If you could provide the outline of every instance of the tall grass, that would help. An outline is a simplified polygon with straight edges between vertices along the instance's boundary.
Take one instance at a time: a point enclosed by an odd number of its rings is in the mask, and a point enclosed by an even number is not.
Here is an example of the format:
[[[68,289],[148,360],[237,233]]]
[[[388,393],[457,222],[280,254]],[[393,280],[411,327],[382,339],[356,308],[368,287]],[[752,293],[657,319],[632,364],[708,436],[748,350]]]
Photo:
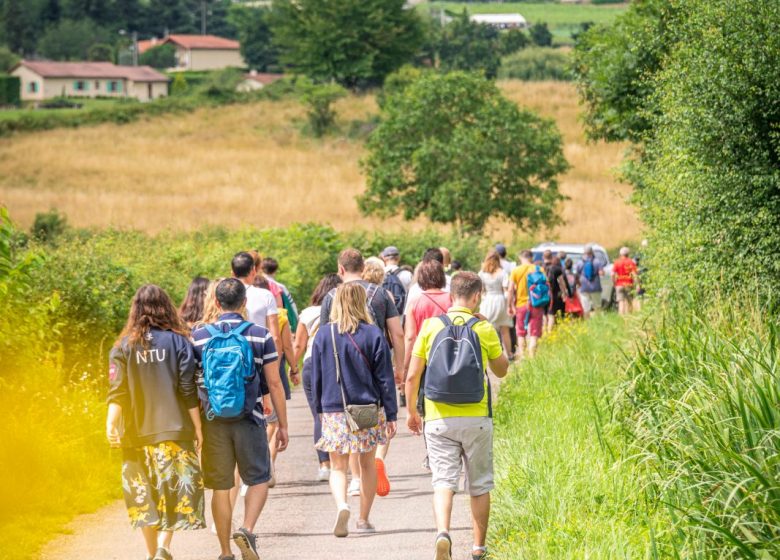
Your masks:
[[[682,558],[780,558],[780,321],[770,307],[763,307],[751,296],[697,300],[691,297],[664,310],[663,321],[639,347],[628,369],[628,379],[615,397],[615,417],[632,444],[648,496],[666,506],[673,524],[658,535],[661,542],[667,543],[666,554]]]
[[[647,558],[652,546],[649,525],[633,466],[612,455],[617,449],[604,444],[606,440],[600,432],[601,392],[622,377],[623,352],[636,331],[635,323],[625,323],[621,317],[610,315],[596,318],[587,323],[571,323],[561,328],[544,342],[537,357],[514,369],[502,387],[496,413],[496,462],[497,488],[494,494],[494,510],[489,544],[495,559],[603,559]]]

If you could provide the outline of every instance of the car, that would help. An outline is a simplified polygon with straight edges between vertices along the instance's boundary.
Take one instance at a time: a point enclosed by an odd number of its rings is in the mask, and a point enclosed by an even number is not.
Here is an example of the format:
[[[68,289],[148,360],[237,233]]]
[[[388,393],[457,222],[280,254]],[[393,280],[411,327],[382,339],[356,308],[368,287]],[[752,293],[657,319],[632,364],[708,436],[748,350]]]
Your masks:
[[[532,249],[534,263],[543,259],[543,253],[548,250],[552,251],[555,256],[562,252],[566,253],[567,258],[571,258],[576,269],[577,264],[582,260],[586,246],[589,245],[593,248],[594,254],[604,265],[604,275],[601,279],[602,291],[602,308],[608,309],[614,307],[616,303],[616,296],[613,285],[612,274],[612,264],[606,249],[600,245],[595,243],[585,244],[564,244],[548,242],[538,245]]]

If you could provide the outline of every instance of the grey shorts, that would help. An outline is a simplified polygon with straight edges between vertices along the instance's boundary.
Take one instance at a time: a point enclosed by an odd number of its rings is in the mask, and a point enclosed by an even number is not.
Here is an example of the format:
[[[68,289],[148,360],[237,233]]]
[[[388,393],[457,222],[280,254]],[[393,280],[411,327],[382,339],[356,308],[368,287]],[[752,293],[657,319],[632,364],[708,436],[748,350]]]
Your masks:
[[[246,485],[251,486],[268,482],[271,477],[270,455],[264,422],[261,426],[254,419],[246,418],[232,422],[209,421],[202,419],[204,440],[201,458],[205,488],[217,490],[228,490],[234,486],[234,473],[237,465],[241,479]]]
[[[456,417],[425,422],[425,434],[433,487],[450,489],[454,492],[458,492],[461,470],[465,470],[465,490],[472,496],[478,496],[488,493],[494,488],[493,469],[493,423],[490,417]]]
[[[634,286],[618,286],[615,288],[616,292],[616,298],[617,302],[626,301],[630,303],[634,300]]]

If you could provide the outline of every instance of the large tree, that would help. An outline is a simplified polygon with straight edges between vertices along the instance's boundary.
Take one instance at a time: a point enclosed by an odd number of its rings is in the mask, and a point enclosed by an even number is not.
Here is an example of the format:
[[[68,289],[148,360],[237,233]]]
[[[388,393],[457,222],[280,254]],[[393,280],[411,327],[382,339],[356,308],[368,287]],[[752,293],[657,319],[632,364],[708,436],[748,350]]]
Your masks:
[[[444,70],[474,70],[483,72],[488,78],[495,78],[501,63],[501,45],[499,33],[494,27],[471,21],[465,9],[461,14],[443,28],[436,48],[440,68]]]
[[[553,121],[544,119],[506,99],[492,81],[473,73],[457,72],[442,74],[430,71],[423,73],[411,83],[388,94],[383,103],[382,121],[367,142],[368,155],[363,164],[368,180],[367,191],[358,199],[362,212],[386,216],[402,214],[405,220],[425,216],[433,222],[456,224],[460,232],[479,232],[491,218],[504,219],[523,229],[554,225],[559,221],[555,212],[557,203],[564,198],[559,192],[557,178],[568,166],[562,152],[562,139]]]
[[[237,30],[242,56],[250,68],[264,72],[277,70],[279,63],[279,51],[273,43],[269,22],[270,16],[270,10],[266,8],[237,5],[232,7],[227,18]]]
[[[422,41],[420,22],[415,10],[405,8],[405,0],[276,0],[273,4],[271,24],[275,44],[279,47],[282,63],[292,71],[305,74],[316,80],[334,80],[347,87],[351,88],[381,84],[387,75],[412,59]]]
[[[38,50],[42,55],[54,60],[87,60],[90,49],[94,44],[110,43],[110,34],[104,29],[98,26],[89,19],[75,20],[62,19],[58,24],[47,29],[39,41]]]

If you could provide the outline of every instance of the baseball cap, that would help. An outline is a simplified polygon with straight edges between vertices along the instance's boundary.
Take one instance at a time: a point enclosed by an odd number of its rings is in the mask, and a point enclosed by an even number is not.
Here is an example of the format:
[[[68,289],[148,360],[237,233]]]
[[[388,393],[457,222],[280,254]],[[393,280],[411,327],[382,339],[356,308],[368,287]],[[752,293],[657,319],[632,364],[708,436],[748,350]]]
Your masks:
[[[397,247],[393,246],[388,246],[382,251],[381,256],[384,257],[388,257],[399,256],[400,253]]]

